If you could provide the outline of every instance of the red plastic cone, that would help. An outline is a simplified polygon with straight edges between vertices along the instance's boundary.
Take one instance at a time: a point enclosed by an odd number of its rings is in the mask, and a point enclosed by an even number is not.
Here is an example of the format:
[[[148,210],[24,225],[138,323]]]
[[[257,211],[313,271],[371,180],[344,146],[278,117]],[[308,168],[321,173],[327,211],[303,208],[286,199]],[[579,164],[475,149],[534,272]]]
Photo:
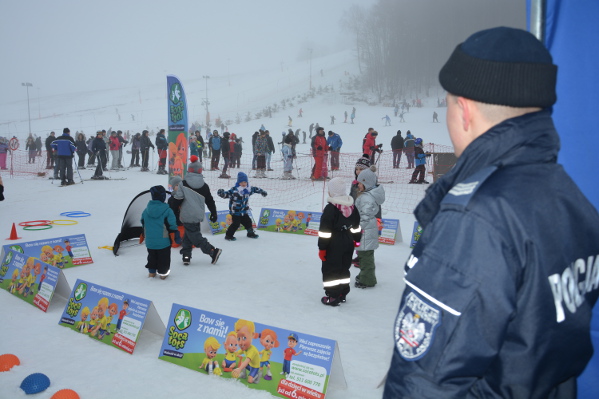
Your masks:
[[[8,239],[9,240],[13,240],[20,239],[22,238],[17,236],[17,235],[15,223],[13,223],[12,226],[12,228],[10,236]]]

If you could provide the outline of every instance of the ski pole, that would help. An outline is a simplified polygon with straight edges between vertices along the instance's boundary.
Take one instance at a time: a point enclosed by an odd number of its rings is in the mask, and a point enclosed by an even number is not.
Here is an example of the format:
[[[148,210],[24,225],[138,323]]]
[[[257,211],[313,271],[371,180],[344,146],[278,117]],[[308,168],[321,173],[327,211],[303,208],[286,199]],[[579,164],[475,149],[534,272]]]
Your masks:
[[[75,167],[79,176],[81,183],[81,184],[85,184],[83,182],[83,180],[79,171],[77,164],[76,164],[74,156],[72,157],[73,161],[74,165],[75,163]]]

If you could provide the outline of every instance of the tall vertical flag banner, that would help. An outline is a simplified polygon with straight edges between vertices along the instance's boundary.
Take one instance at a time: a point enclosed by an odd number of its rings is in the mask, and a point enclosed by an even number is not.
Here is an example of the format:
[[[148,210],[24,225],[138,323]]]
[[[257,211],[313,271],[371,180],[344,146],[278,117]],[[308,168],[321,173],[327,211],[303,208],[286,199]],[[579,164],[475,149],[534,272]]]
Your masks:
[[[167,139],[169,144],[168,153],[169,181],[171,177],[176,176],[184,178],[188,156],[188,139],[187,135],[188,127],[187,106],[185,93],[182,85],[178,78],[172,75],[167,75],[167,82],[168,114],[168,130]]]

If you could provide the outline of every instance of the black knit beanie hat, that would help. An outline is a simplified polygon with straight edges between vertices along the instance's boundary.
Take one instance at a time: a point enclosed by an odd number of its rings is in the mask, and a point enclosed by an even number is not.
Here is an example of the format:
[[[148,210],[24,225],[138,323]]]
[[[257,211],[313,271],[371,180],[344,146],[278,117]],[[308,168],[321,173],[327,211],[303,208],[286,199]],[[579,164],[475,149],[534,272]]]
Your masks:
[[[550,107],[557,101],[556,88],[557,67],[553,62],[551,55],[542,43],[532,34],[523,30],[505,27],[498,27],[476,32],[457,47],[439,73],[440,84],[448,93],[484,103],[518,107]]]

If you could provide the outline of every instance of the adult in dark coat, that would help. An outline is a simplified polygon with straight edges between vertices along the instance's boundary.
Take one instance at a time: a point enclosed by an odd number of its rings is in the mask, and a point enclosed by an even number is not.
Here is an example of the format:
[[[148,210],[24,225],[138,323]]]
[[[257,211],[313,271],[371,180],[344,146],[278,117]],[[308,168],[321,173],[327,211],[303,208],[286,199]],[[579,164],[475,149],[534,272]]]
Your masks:
[[[391,147],[393,155],[393,168],[399,168],[400,161],[404,146],[404,139],[401,134],[401,130],[398,130],[396,136],[393,137],[391,141]]]
[[[49,135],[46,139],[45,142],[45,146],[47,153],[47,160],[46,169],[52,169],[54,168],[55,156],[54,152],[51,146],[52,142],[56,139],[55,132],[51,131]]]
[[[142,161],[141,170],[139,171],[149,171],[148,164],[149,166],[149,154],[150,148],[155,149],[155,148],[150,139],[148,130],[143,130],[140,143],[140,149]]]

